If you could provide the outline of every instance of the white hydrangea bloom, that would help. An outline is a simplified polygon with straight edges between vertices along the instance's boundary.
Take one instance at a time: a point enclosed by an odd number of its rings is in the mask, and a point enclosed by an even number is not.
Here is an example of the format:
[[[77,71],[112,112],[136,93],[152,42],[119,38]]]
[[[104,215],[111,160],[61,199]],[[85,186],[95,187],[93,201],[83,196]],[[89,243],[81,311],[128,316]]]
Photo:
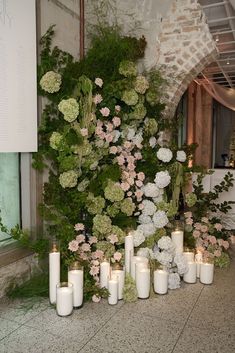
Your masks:
[[[135,134],[135,129],[131,128],[128,128],[127,136],[127,140],[132,140],[134,138]]]
[[[159,251],[155,252],[154,256],[156,260],[160,263],[165,266],[170,267],[171,263],[173,259],[173,255],[169,252],[164,250],[165,251]]]
[[[116,143],[117,142],[121,134],[120,131],[116,130],[113,130],[111,134],[114,136],[113,139],[113,141],[111,142]]]
[[[155,137],[151,137],[149,140],[150,147],[154,148],[156,145],[157,141]]]
[[[43,90],[49,93],[54,93],[59,91],[60,90],[61,82],[62,82],[61,75],[52,71],[48,71],[47,73],[43,75],[40,81],[40,85]]]
[[[145,237],[148,237],[154,234],[156,230],[156,228],[152,222],[151,223],[143,224],[139,225],[137,228],[137,230],[142,230],[144,234]]]
[[[163,250],[166,250],[172,252],[174,249],[174,245],[170,237],[168,236],[162,236],[158,241],[158,247]]]
[[[168,171],[166,170],[164,171],[163,171],[156,173],[154,181],[157,187],[161,189],[162,189],[169,185],[169,184],[171,180],[171,176],[170,176]]]
[[[153,216],[153,221],[156,228],[161,228],[165,227],[168,223],[169,221],[165,212],[160,210],[156,212],[155,212]]]
[[[173,155],[172,151],[168,148],[161,147],[157,152],[157,158],[162,161],[166,163],[170,161],[172,159]]]
[[[174,258],[174,262],[177,266],[178,271],[179,275],[182,275],[187,272],[188,268],[188,264],[186,259],[185,258],[182,253],[177,253]]]
[[[137,252],[137,256],[139,256],[149,258],[150,253],[150,249],[146,247],[147,248],[140,248]]]
[[[145,241],[145,237],[143,231],[137,228],[136,230],[129,233],[129,234],[133,236],[134,246],[135,247],[137,247]]]
[[[156,207],[154,203],[153,202],[148,200],[144,200],[142,203],[144,207],[142,211],[143,215],[148,216],[149,214],[149,216],[153,215],[156,211]]]
[[[132,139],[133,143],[138,147],[143,141],[143,139],[142,132],[140,132],[136,134]]]
[[[140,222],[138,223],[144,224],[151,223],[152,221],[151,217],[149,216],[147,216],[143,214],[142,213],[139,217],[138,221]]]
[[[177,161],[181,162],[185,162],[187,157],[185,152],[182,150],[178,151],[177,152],[177,158],[176,156]]]
[[[154,183],[150,183],[150,182],[148,183],[142,187],[142,190],[145,196],[148,197],[153,197],[151,198],[158,197],[160,195],[160,191],[156,184]]]
[[[168,279],[168,288],[171,289],[175,289],[180,288],[180,277],[178,273],[170,273]]]

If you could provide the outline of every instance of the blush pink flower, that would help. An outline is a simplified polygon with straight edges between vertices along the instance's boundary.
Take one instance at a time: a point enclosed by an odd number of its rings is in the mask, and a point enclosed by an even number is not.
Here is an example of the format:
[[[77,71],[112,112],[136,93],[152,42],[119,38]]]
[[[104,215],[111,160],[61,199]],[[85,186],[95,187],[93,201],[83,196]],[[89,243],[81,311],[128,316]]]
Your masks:
[[[131,178],[135,178],[137,174],[136,173],[135,171],[131,171],[130,170],[129,175]]]
[[[143,182],[140,180],[136,180],[135,184],[139,187],[142,187],[143,186]]]
[[[129,172],[125,171],[122,171],[122,179],[125,180],[130,177],[130,176]]]
[[[115,252],[113,256],[113,257],[115,260],[116,261],[120,261],[122,257],[122,254],[119,252]]]
[[[93,266],[99,266],[99,264],[100,264],[98,260],[92,260],[91,262]]]
[[[96,105],[102,102],[103,99],[101,95],[100,94],[96,94],[93,98],[94,105],[95,103]]]
[[[135,154],[134,152],[134,156],[137,160],[141,160],[142,158],[142,154],[140,152],[136,152]]]
[[[219,246],[222,246],[223,244],[223,239],[218,239],[217,242]]]
[[[101,135],[100,134],[104,133],[102,127],[103,126],[98,126],[98,124],[95,130],[95,134],[97,135]]]
[[[226,249],[230,248],[229,247],[229,242],[224,240],[223,241],[222,246]]]
[[[113,135],[109,133],[110,134],[106,134],[105,139],[106,141],[110,143],[111,142],[113,141]]]
[[[215,236],[209,236],[208,239],[211,244],[214,245],[216,244],[217,240]]]
[[[134,156],[131,155],[127,157],[127,161],[130,165],[131,164],[135,162],[135,160]]]
[[[221,250],[218,249],[214,251],[214,256],[216,257],[220,257],[221,255]]]
[[[132,186],[133,184],[134,186],[134,178],[129,177],[128,179],[127,177],[127,183]]]
[[[191,218],[187,218],[185,221],[186,224],[191,225],[193,224],[193,219]]]
[[[111,244],[116,244],[114,243],[118,242],[118,238],[116,234],[112,234],[107,237],[109,240]]]
[[[73,240],[70,242],[69,243],[68,249],[73,252],[76,252],[78,250],[79,246],[78,242],[75,240]]]
[[[123,191],[126,191],[130,189],[130,186],[128,182],[123,182],[120,184],[120,188],[121,187]]]
[[[207,217],[202,217],[201,221],[205,223],[208,223],[209,221]]]
[[[115,110],[116,112],[120,112],[121,110],[121,109],[120,105],[115,105]]]
[[[129,163],[127,166],[127,167],[130,171],[134,171],[136,167],[133,163]]]
[[[133,193],[130,191],[128,191],[127,194],[128,197],[131,197]]]
[[[124,148],[126,149],[130,149],[132,147],[132,143],[129,141],[125,141],[124,144]]]
[[[143,197],[143,192],[141,190],[137,190],[135,193],[135,195],[138,201],[141,201],[142,195]],[[142,205],[141,208],[139,206],[139,210],[140,208],[141,210],[145,207],[142,208]]]
[[[89,242],[90,244],[94,244],[97,243],[98,240],[96,236],[90,236],[89,238]]]
[[[77,223],[77,225],[76,223],[74,227],[75,231],[83,231],[85,229],[84,224],[80,223]]]
[[[99,272],[99,267],[97,266],[92,266],[90,269],[89,273],[93,276],[96,276]]]
[[[230,238],[231,244],[235,244],[235,236],[233,235],[231,235]]]
[[[109,122],[106,126],[108,132],[112,132],[114,127],[112,123]]]
[[[88,257],[86,253],[82,252],[79,254],[81,259],[85,261],[88,260]]]
[[[96,78],[95,80],[95,84],[100,87],[104,86],[103,85],[103,80],[100,78]]]
[[[113,117],[112,121],[115,127],[116,127],[120,126],[121,122],[121,119],[120,118],[115,116],[116,117]]]
[[[187,212],[184,213],[185,218],[192,218],[192,212],[189,211]]]
[[[125,162],[125,158],[121,155],[117,157],[117,161],[119,165],[123,165]]]
[[[79,244],[85,241],[85,236],[82,234],[76,236],[76,240],[78,243]]]
[[[81,247],[82,251],[86,252],[89,251],[90,251],[91,247],[90,249],[90,244],[86,243],[85,243],[84,244],[83,243]]]
[[[139,204],[138,208],[140,209],[138,210],[143,210],[144,208],[144,204],[142,202],[141,204]]]
[[[201,223],[196,222],[194,225],[194,226],[197,230],[201,230],[201,225],[202,227]]]
[[[110,154],[116,154],[118,151],[117,147],[115,146],[111,146],[109,150]]]
[[[81,135],[84,137],[88,135],[88,129],[86,128],[82,128],[80,131]]]
[[[101,112],[102,116],[107,117],[109,116],[110,112],[109,108],[105,107],[100,109],[100,114]]]
[[[218,223],[216,223],[215,225],[214,223],[214,227],[217,231],[221,231],[223,227],[222,224]]]
[[[206,233],[208,231],[208,227],[206,225],[202,225],[201,227],[201,231],[204,233]]]
[[[145,179],[145,174],[143,172],[139,172],[137,175],[137,178],[142,181],[146,180]]]
[[[101,297],[96,295],[93,295],[92,297],[92,301],[95,303],[99,303],[101,301]]]
[[[200,233],[201,234],[199,230],[194,230],[193,233],[193,237],[196,238],[200,237]]]

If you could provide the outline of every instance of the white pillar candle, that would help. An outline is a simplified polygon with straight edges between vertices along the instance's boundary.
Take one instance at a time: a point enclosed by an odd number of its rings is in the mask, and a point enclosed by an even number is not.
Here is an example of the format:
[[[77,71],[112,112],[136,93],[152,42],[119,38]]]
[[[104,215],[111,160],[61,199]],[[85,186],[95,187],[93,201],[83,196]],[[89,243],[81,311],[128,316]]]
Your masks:
[[[56,310],[58,315],[61,316],[67,316],[71,314],[73,310],[73,285],[70,283],[58,283],[56,287]]]
[[[158,269],[154,271],[154,291],[158,294],[166,294],[168,290],[168,279],[169,275],[168,272],[162,269]]]
[[[133,236],[131,235],[127,235],[125,238],[125,266],[126,272],[130,273],[131,263],[131,259],[134,253],[134,247]]]
[[[171,238],[173,243],[175,247],[175,252],[178,253],[182,253],[183,251],[184,232],[181,230],[176,230],[171,233]]]
[[[143,268],[143,263],[137,263],[136,266],[136,285],[138,296],[138,297],[142,299],[146,299],[149,297],[150,291],[150,269],[148,268]]]
[[[108,289],[108,283],[110,276],[110,263],[107,261],[102,261],[100,265],[100,287],[102,288],[104,287]]]
[[[131,261],[131,275],[133,279],[136,279],[136,264],[139,263],[143,263],[143,267],[148,268],[148,259],[146,257],[140,256],[132,256]]]
[[[184,251],[183,254],[187,262],[194,262],[194,252],[188,251]]]
[[[115,276],[113,275],[111,279],[108,282],[108,286],[109,294],[110,294],[108,298],[108,302],[110,305],[114,305],[117,304],[118,300],[118,279],[116,275]]]
[[[112,270],[112,276],[116,276],[118,280],[118,298],[119,300],[123,299],[123,291],[125,279],[125,271],[120,269],[118,270]]]
[[[201,277],[200,276],[200,266],[202,262],[202,254],[203,253],[199,252],[195,255],[195,260],[197,267],[197,278]]]
[[[188,265],[188,269],[186,273],[184,274],[183,278],[184,282],[189,283],[195,283],[196,281],[196,275],[197,267],[196,262],[192,261],[189,261],[187,265]]]
[[[55,304],[56,302],[56,286],[59,282],[60,284],[60,252],[59,252],[57,247],[55,245],[52,249],[52,252],[49,253],[49,299],[51,304]]]
[[[204,263],[202,262],[200,266],[200,282],[204,284],[212,284],[213,280],[214,270],[214,264],[212,263]]]
[[[73,284],[73,304],[74,308],[78,308],[82,306],[83,302],[83,279],[84,275],[83,273],[83,269],[70,269],[68,272],[68,282]]]

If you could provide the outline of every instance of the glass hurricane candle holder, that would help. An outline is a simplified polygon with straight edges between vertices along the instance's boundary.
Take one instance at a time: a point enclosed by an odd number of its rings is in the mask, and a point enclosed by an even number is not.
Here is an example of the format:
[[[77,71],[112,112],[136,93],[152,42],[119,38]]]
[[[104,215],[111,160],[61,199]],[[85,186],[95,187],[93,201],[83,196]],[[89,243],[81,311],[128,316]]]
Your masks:
[[[82,307],[83,303],[83,287],[84,275],[83,266],[77,261],[76,261],[71,264],[70,263],[68,274],[68,282],[73,284],[73,305],[75,309]]]
[[[204,258],[200,265],[200,282],[203,284],[211,284],[213,283],[214,271],[214,260],[211,258],[207,258],[209,257],[205,258]]]
[[[56,286],[60,281],[60,259],[59,242],[57,239],[53,238],[50,243],[49,262],[49,299],[51,304],[55,304],[56,302]]]
[[[183,254],[187,262],[194,262],[194,258],[195,254],[194,253],[194,249],[188,247],[184,247],[184,249]]]
[[[63,282],[56,285],[56,307],[57,315],[62,317],[71,315],[73,310],[73,284],[68,282]]]
[[[112,265],[111,278],[116,277],[118,281],[118,300],[124,299],[123,298],[123,292],[125,277],[125,272],[123,266],[122,267],[120,263],[116,263]]]
[[[154,272],[154,289],[155,293],[160,294],[162,295],[167,293],[168,289],[168,280],[169,274],[165,266],[160,265]]]
[[[174,244],[176,253],[181,253],[183,252],[184,234],[184,222],[179,220],[175,220],[172,232],[171,233],[171,237],[173,244]]]

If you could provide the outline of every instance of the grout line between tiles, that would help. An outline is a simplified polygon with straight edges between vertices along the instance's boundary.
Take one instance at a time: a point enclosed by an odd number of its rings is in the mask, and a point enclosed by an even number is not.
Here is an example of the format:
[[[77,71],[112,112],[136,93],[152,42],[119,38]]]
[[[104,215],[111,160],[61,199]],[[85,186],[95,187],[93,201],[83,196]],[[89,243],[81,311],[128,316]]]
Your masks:
[[[93,339],[100,331],[117,313],[118,311],[119,313],[120,309],[124,306],[124,302],[113,314],[114,315],[111,315],[109,319],[106,321],[105,322],[90,338],[89,339],[79,350],[77,353],[78,353]]]
[[[204,288],[204,284],[193,306],[189,314],[181,331],[175,344],[174,345],[173,349],[172,349],[171,353],[174,353],[175,348],[180,338],[181,337],[186,326],[193,311],[196,305],[197,304],[200,297]]]

